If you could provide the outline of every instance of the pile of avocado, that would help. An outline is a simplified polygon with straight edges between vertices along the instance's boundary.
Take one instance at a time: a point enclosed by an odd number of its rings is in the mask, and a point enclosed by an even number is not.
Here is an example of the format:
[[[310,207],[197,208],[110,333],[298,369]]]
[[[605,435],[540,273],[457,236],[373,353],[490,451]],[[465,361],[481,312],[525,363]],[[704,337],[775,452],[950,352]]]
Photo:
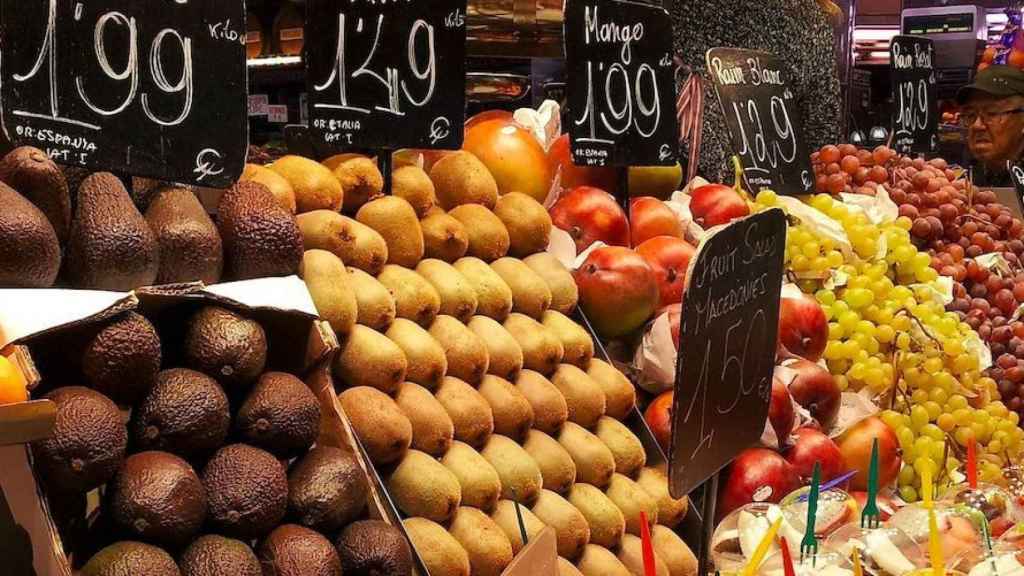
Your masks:
[[[46,397],[57,405],[54,435],[31,444],[33,465],[54,509],[101,487],[101,504],[88,529],[86,553],[72,555],[83,576],[347,576],[357,575],[400,576],[411,574],[411,548],[400,530],[384,522],[366,519],[369,488],[358,458],[345,449],[315,444],[322,419],[318,397],[296,375],[267,369],[267,335],[260,323],[223,307],[205,306],[167,321],[167,314],[149,317],[130,310],[97,325],[75,328],[29,344],[38,359]]]

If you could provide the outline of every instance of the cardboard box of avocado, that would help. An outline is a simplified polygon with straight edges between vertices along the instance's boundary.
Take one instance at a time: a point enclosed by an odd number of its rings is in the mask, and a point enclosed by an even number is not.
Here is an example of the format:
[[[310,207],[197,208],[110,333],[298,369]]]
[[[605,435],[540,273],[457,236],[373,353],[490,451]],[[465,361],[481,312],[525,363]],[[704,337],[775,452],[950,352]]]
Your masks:
[[[30,402],[42,418],[0,419],[0,437],[35,437],[53,421],[52,433],[29,444],[0,447],[0,551],[7,574],[104,576],[110,573],[260,575],[260,560],[274,566],[279,574],[335,574],[377,565],[394,574],[421,573],[401,523],[368,465],[334,394],[329,368],[339,347],[332,331],[320,320],[303,282],[292,276],[211,286],[174,286],[142,289],[131,294],[64,290],[0,290],[0,348],[15,344],[28,349],[41,377]]]

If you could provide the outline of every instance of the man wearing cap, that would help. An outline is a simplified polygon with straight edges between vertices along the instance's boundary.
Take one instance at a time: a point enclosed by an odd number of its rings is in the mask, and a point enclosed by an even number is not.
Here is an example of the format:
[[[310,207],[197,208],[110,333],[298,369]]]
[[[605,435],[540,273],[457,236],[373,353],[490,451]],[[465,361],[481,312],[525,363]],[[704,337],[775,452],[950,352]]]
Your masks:
[[[993,65],[979,72],[973,84],[961,88],[956,97],[962,106],[961,123],[968,131],[968,144],[971,154],[982,166],[980,171],[975,172],[976,183],[991,186],[1010,186],[1008,164],[1024,160],[1024,71],[1014,67],[1002,65]]]

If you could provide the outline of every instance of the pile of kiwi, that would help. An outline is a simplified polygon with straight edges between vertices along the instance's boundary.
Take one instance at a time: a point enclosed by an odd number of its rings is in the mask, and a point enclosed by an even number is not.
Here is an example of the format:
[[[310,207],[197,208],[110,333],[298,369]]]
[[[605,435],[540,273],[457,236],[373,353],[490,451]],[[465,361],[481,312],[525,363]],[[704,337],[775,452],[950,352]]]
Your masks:
[[[316,210],[297,217],[306,250],[300,270],[321,316],[329,320],[343,346],[332,370],[341,405],[400,511],[408,534],[432,576],[500,575],[523,545],[515,508],[520,507],[528,539],[549,525],[556,530],[561,575],[610,576],[641,575],[640,512],[645,512],[651,524],[659,576],[693,576],[698,568],[693,554],[673,530],[686,513],[688,501],[671,499],[664,470],[648,466],[641,441],[622,421],[635,409],[634,385],[614,367],[595,357],[591,334],[572,318],[579,295],[571,273],[546,251],[553,222],[537,198],[516,192],[500,195],[494,178],[476,157],[465,151],[442,155],[433,165],[403,165],[394,171],[392,196],[375,189],[352,200],[346,187],[342,210]],[[324,163],[353,160],[350,154]]]
[[[367,518],[368,485],[364,469],[351,451],[317,444],[322,414],[318,398],[297,375],[268,368],[268,336],[260,322],[219,306],[190,307],[185,314],[178,309],[150,318],[131,310],[99,324],[69,330],[29,343],[39,362],[46,398],[56,403],[56,424],[52,437],[31,444],[33,465],[49,499],[73,561],[83,576],[271,576],[410,575],[413,553],[399,528]],[[99,506],[89,519],[85,518],[86,494],[100,487]]]

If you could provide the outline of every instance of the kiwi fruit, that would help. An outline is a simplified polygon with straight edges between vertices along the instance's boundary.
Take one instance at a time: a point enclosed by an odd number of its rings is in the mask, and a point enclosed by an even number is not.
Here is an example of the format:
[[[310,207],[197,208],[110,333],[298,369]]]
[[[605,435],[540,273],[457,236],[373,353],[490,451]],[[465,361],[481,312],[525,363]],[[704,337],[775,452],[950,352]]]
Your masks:
[[[538,321],[527,315],[519,313],[511,313],[502,325],[519,344],[523,352],[524,360],[524,368],[536,371],[546,376],[552,375],[556,370],[561,362],[565,351],[560,340]]]
[[[420,222],[424,240],[424,255],[428,258],[434,258],[451,263],[463,257],[468,250],[469,239],[465,228],[462,223],[443,211],[439,211],[424,217]]]
[[[530,510],[545,524],[554,528],[556,532],[558,555],[573,560],[579,558],[591,537],[590,528],[585,517],[577,508],[555,492],[546,489],[541,492],[536,502]]]
[[[299,268],[299,275],[304,281],[309,291],[320,317],[328,322],[337,335],[344,335],[349,333],[356,321],[358,310],[356,298],[348,279],[348,273],[342,261],[329,251],[314,249],[305,252]]]
[[[458,509],[449,527],[449,531],[467,552],[470,560],[472,575],[477,576],[499,576],[512,561],[513,553],[511,543],[500,527],[485,513],[475,508],[465,506]]]
[[[434,185],[427,173],[417,166],[402,166],[392,171],[391,191],[392,195],[406,200],[413,208],[419,218],[424,218],[429,210],[437,204],[437,200]]]
[[[513,440],[505,436],[493,434],[481,451],[481,455],[488,460],[498,473],[502,486],[502,498],[514,500],[527,505],[534,502],[542,489],[543,481],[539,467],[529,454]]]
[[[384,335],[402,350],[407,361],[406,379],[422,385],[431,390],[436,390],[447,373],[448,365],[444,349],[439,342],[418,324],[405,318],[397,318]]]
[[[634,481],[621,473],[616,472],[611,478],[605,490],[606,495],[614,502],[622,512],[626,522],[626,530],[629,534],[640,535],[641,529],[640,511],[645,511],[650,526],[656,524],[659,510],[657,500],[648,493]]]
[[[324,209],[337,212],[342,207],[344,191],[340,182],[329,169],[313,160],[295,155],[287,155],[272,163],[268,168],[285,178],[293,189],[298,213],[305,213],[320,209]]]
[[[561,557],[557,557],[557,564],[558,576],[582,576],[582,573],[569,561]]]
[[[463,204],[450,210],[449,215],[462,223],[465,228],[468,239],[467,255],[481,259],[487,262],[491,262],[507,255],[510,241],[508,232],[503,223],[487,208],[479,204]]]
[[[490,405],[494,418],[494,433],[505,435],[517,441],[522,441],[533,424],[534,417],[532,407],[522,392],[505,379],[491,375],[485,375],[478,387],[478,391]]]
[[[394,394],[405,379],[408,364],[403,350],[386,336],[368,327],[357,324],[342,343],[340,351],[335,357],[332,371],[337,384],[343,388],[366,386],[375,388],[389,395]]]
[[[651,539],[655,554],[666,566],[669,576],[695,576],[698,572],[698,561],[689,546],[671,529],[663,525],[656,525],[651,532]]]
[[[290,213],[295,214],[297,210],[295,194],[291,184],[281,175],[263,166],[255,164],[246,164],[239,181],[253,181],[264,185],[270,190],[278,204]]]
[[[518,554],[524,546],[518,518],[520,514],[527,537],[531,541],[545,529],[546,525],[531,512],[528,508],[508,499],[499,500],[491,517],[507,536],[513,548],[514,554]],[[519,514],[515,511],[518,506]]]
[[[547,285],[542,279],[520,260],[512,257],[504,257],[491,263],[492,268],[506,283],[510,287],[513,297],[513,312],[519,312],[539,320],[551,304],[551,294]]]
[[[658,523],[669,528],[675,528],[685,517],[689,506],[689,502],[686,496],[678,499],[672,498],[669,490],[668,475],[660,469],[649,467],[644,467],[638,472],[636,483],[658,502]]]
[[[576,565],[583,576],[635,576],[635,574],[625,567],[615,555],[605,547],[594,544],[588,544]]]
[[[364,271],[371,275],[377,275],[387,262],[389,257],[387,244],[383,236],[374,229],[355,220],[330,210],[317,210],[296,216],[296,221],[301,232],[305,250],[318,249],[327,250],[335,255],[347,265]]]
[[[594,435],[584,428],[572,422],[566,422],[557,438],[559,442],[570,455],[576,465],[577,473],[577,482],[584,482],[600,488],[606,487],[615,471],[615,464],[614,457],[609,449]]]
[[[515,382],[516,386],[531,404],[534,414],[534,428],[550,435],[556,435],[568,418],[568,408],[565,398],[558,389],[549,380],[539,373],[532,370],[522,370]]]
[[[502,322],[507,318],[512,309],[513,302],[511,289],[505,281],[489,266],[482,259],[471,257],[465,257],[455,261],[454,266],[470,283],[474,288],[477,298],[477,314],[489,317],[497,321]]]
[[[624,566],[634,574],[645,574],[642,544],[640,537],[632,534],[627,534],[623,536],[617,555],[617,556]],[[654,576],[670,576],[667,566],[655,551],[654,557],[655,567]]]
[[[340,162],[332,171],[334,175],[340,182],[344,190],[344,194],[342,210],[349,214],[354,214],[366,203],[376,199],[383,195],[384,179],[375,161],[363,156],[356,156]]]
[[[523,445],[524,450],[534,459],[541,471],[543,479],[543,488],[559,493],[564,493],[572,487],[576,478],[576,467],[569,453],[552,437],[538,430],[530,430]]]
[[[487,348],[479,336],[467,328],[464,324],[454,317],[446,315],[438,315],[429,330],[430,335],[440,344],[444,351],[447,361],[447,375],[457,378],[474,385],[480,382],[487,371],[489,364],[489,359]]]
[[[639,470],[646,464],[646,453],[640,439],[627,427],[619,421],[604,415],[598,421],[594,430],[595,435],[607,446],[612,453],[615,460],[615,467],[617,472],[633,478]]]
[[[408,518],[402,522],[412,544],[431,576],[471,576],[471,567],[468,553],[459,543],[445,528],[433,521],[423,518]]]
[[[567,315],[572,313],[578,303],[578,288],[572,275],[562,262],[552,254],[545,252],[541,252],[524,258],[523,262],[545,281],[552,295],[551,309]]]
[[[434,164],[430,171],[430,178],[435,187],[436,196],[441,207],[448,210],[463,204],[480,204],[491,210],[496,205],[498,192],[496,182],[487,167],[470,152],[460,151],[445,156]]]
[[[625,420],[636,405],[636,393],[634,385],[623,373],[613,366],[602,360],[594,358],[590,363],[586,373],[604,390],[606,401],[606,415],[619,420]]]
[[[411,268],[415,266],[423,257],[424,247],[422,231],[415,211],[409,203],[400,197],[386,196],[372,201],[362,206],[356,215],[356,220],[376,230],[384,239],[388,247],[388,263]]]
[[[605,399],[603,391],[587,374],[572,364],[561,364],[551,377],[551,382],[561,391],[567,403],[569,420],[589,429],[593,428],[604,414],[605,410]]]
[[[441,304],[440,296],[436,289],[426,280],[411,269],[392,264],[387,264],[376,278],[392,293],[396,306],[396,316],[414,321],[424,327],[429,327],[433,322],[439,311]]]
[[[591,542],[609,548],[614,548],[618,545],[625,531],[625,520],[619,508],[599,489],[592,485],[584,483],[576,483],[570,491],[567,498],[585,517],[591,530]]]
[[[461,503],[461,488],[455,475],[431,456],[418,450],[410,449],[388,478],[386,485],[398,508],[408,515],[421,517],[440,522],[446,522],[454,515]]]
[[[547,248],[553,221],[544,206],[531,196],[517,192],[512,192],[499,197],[493,212],[505,225],[510,237],[509,255],[521,258],[543,251]]]
[[[471,506],[486,511],[493,510],[501,494],[501,482],[497,472],[489,462],[472,447],[460,441],[454,441],[448,451],[441,459],[441,463],[455,475],[461,487],[461,501],[464,506]]]
[[[444,407],[454,425],[454,438],[480,450],[492,436],[494,429],[494,420],[491,407],[479,392],[471,386],[463,381],[453,377],[445,377],[435,392],[435,397]]]
[[[360,269],[353,267],[347,267],[349,273],[348,280],[357,303],[357,323],[382,332],[387,330],[396,317],[396,306],[395,301],[389,290],[374,277]]]
[[[523,355],[522,350],[518,343],[504,327],[492,318],[478,315],[469,320],[467,327],[481,339],[487,349],[489,360],[488,373],[512,381],[516,380],[522,368],[523,362]]]
[[[553,310],[547,310],[541,317],[542,324],[546,327],[562,342],[564,353],[562,362],[574,365],[583,370],[588,368],[594,353],[594,345],[592,337],[584,328],[560,312]]]
[[[412,447],[436,457],[443,456],[449,449],[453,441],[454,427],[451,419],[439,401],[426,389],[416,383],[406,382],[399,388],[395,397],[396,404],[409,420],[412,426]]]
[[[477,296],[474,288],[464,276],[448,263],[441,260],[428,258],[420,262],[416,267],[415,271],[432,285],[437,291],[440,297],[440,306],[439,313],[454,317],[463,323],[467,323],[476,312],[477,304]]]
[[[412,437],[412,425],[391,397],[375,388],[362,386],[348,389],[341,393],[338,398],[346,415],[357,435],[363,444],[372,462],[379,465],[387,464],[400,460],[411,445]]]

